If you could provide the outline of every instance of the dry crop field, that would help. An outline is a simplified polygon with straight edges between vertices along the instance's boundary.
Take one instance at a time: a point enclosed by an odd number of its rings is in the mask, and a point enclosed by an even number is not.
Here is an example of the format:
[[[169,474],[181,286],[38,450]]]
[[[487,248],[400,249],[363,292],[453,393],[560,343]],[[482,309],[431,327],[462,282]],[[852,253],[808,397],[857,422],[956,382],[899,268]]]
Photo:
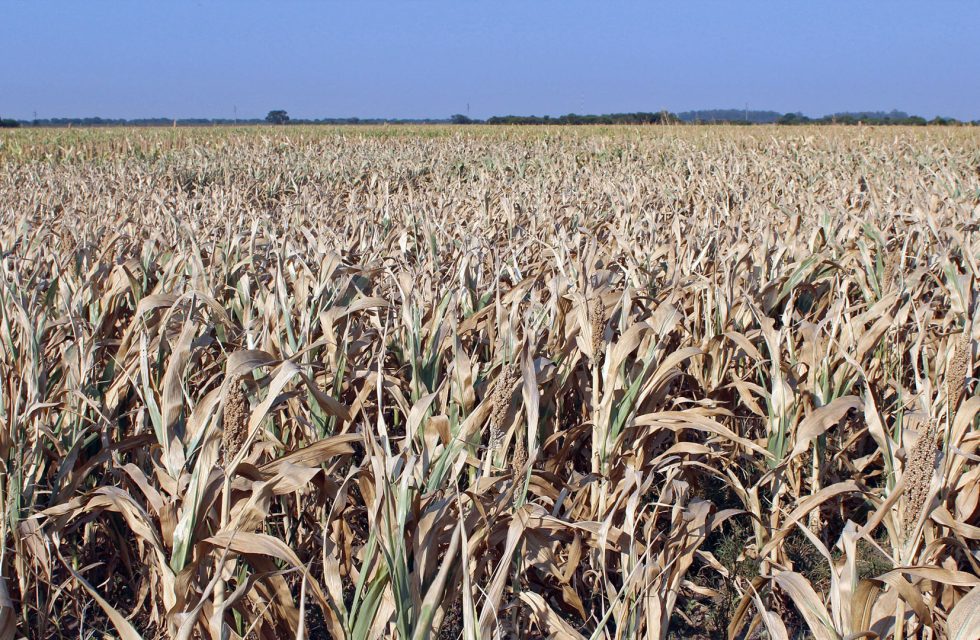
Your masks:
[[[0,536],[0,638],[651,638],[976,638],[980,636],[980,402],[972,374],[980,321],[980,133],[974,128],[690,127],[631,128],[303,128],[14,131],[0,135]]]

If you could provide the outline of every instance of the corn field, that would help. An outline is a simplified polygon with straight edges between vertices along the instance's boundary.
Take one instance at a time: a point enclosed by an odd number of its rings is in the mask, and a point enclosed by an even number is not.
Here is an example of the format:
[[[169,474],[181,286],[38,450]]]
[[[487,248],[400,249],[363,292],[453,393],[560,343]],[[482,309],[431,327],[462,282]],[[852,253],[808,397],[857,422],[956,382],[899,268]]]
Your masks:
[[[660,127],[581,128],[400,127],[13,131],[0,135],[0,536],[0,638],[345,638],[488,638],[977,639],[980,635],[980,408],[972,366],[980,328],[980,135],[972,128]]]

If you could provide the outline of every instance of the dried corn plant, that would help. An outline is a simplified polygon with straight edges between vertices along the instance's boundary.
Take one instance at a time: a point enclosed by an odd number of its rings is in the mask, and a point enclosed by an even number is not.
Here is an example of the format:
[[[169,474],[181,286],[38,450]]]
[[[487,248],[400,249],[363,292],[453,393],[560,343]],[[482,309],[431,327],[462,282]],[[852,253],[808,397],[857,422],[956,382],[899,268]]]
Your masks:
[[[692,128],[327,128],[22,131],[0,133],[0,535],[0,638],[488,638],[524,637],[589,638],[976,638],[980,623],[980,405],[973,372],[978,306],[980,188],[978,135],[973,128]]]

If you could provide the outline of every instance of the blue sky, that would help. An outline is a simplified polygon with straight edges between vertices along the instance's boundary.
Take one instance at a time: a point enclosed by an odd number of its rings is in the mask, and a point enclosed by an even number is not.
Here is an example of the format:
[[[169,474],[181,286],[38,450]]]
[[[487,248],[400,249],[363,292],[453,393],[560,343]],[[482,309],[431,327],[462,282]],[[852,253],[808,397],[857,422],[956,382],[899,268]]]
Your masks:
[[[23,118],[77,116],[130,117],[234,117],[263,117],[269,109],[284,108],[294,117],[443,117],[470,109],[470,115],[593,113],[745,107],[821,115],[832,111],[897,108],[929,117],[939,114],[980,120],[980,2],[909,1],[735,2],[508,1],[420,1],[274,2],[201,0],[196,2],[0,0],[0,116]]]

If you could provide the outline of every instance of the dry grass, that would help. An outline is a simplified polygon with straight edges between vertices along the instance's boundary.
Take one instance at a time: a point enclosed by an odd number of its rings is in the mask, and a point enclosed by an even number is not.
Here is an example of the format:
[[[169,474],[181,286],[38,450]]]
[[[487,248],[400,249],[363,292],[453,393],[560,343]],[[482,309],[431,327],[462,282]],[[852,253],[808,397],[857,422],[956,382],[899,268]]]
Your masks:
[[[789,637],[976,638],[980,605],[980,446],[972,355],[976,339],[980,142],[975,129],[699,128],[295,128],[239,130],[19,131],[0,133],[0,446],[3,554],[0,558],[0,638],[198,638],[555,637],[560,638]]]

